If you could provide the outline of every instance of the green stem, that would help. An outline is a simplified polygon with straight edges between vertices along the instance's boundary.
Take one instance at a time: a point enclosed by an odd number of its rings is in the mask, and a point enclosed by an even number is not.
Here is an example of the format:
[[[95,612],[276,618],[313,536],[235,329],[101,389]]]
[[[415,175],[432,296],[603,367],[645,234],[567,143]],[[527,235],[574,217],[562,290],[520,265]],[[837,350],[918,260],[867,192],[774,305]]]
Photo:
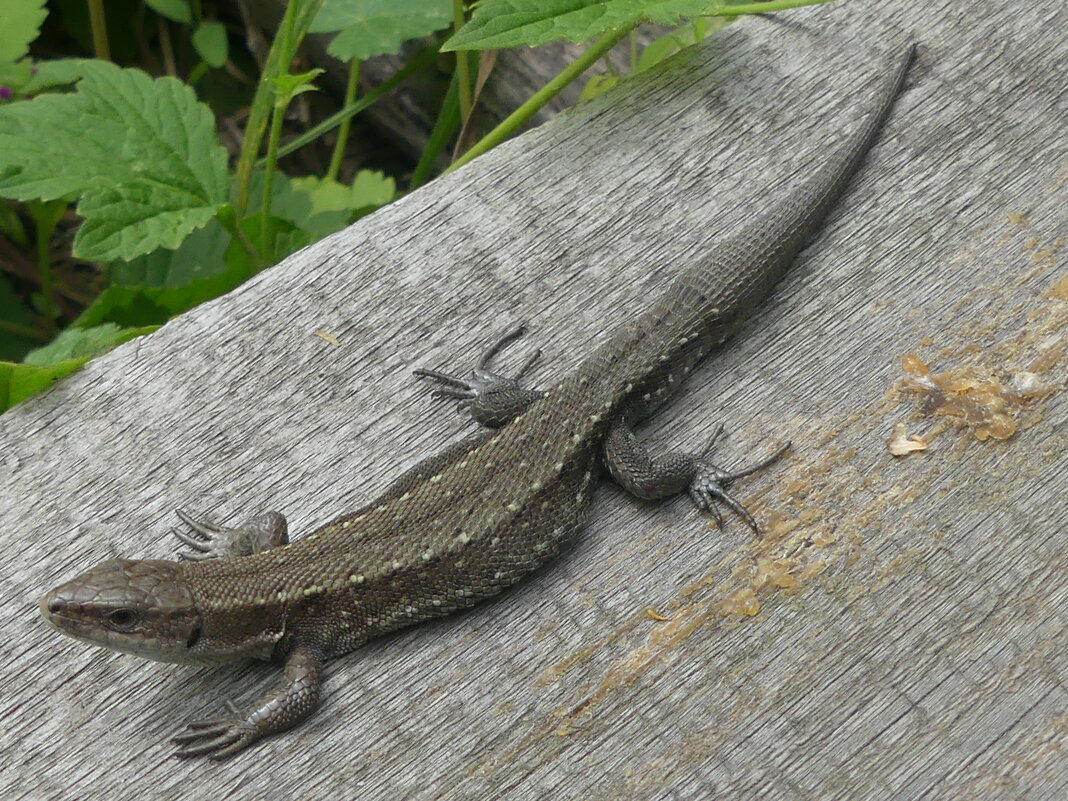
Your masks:
[[[275,170],[278,158],[278,151],[285,111],[288,102],[283,102],[280,101],[275,104],[269,135],[265,169],[263,181],[263,194],[261,207],[260,245],[269,264],[274,260],[273,245],[267,240],[270,233],[270,218]]]
[[[472,107],[472,88],[470,72],[470,59],[467,51],[457,51],[455,68],[459,83],[459,107],[462,120],[468,120]],[[454,31],[459,31],[464,25],[466,21],[465,12],[465,4],[463,0],[453,0]]]
[[[352,104],[344,108],[279,149],[278,157],[283,157],[299,149],[337,127],[343,122],[371,105],[384,95],[416,73],[432,64],[437,56],[437,49],[430,46],[388,80],[363,95]],[[264,160],[255,161],[253,166],[262,166]]]
[[[55,322],[59,316],[59,311],[55,304],[52,267],[50,255],[51,237],[56,225],[66,209],[66,203],[62,201],[32,201],[27,204],[27,208],[35,222],[35,239],[38,275],[41,289],[41,301],[40,308],[49,332],[55,332]]]
[[[88,7],[94,51],[95,56],[100,59],[110,60],[110,52],[106,24],[106,20],[103,0],[88,0]]]
[[[606,33],[593,45],[491,131],[445,170],[445,174],[451,172],[492,148],[512,135],[566,86],[604,55],[630,32],[631,28],[625,27]]]
[[[257,162],[261,145],[269,123],[274,103],[274,91],[271,79],[286,72],[296,50],[324,0],[289,0],[280,28],[283,34],[276,37],[270,50],[252,102],[235,171],[236,187],[235,210],[238,215],[242,215],[248,204],[252,171]]]
[[[242,247],[248,256],[253,269],[246,277],[250,277],[263,266],[263,261],[258,250],[248,237],[235,215],[232,207],[228,203],[215,217],[224,228]]]
[[[748,14],[758,14],[798,7],[832,2],[835,0],[769,0],[768,2],[744,4],[724,7],[708,13],[713,16],[734,16]]]
[[[342,122],[338,131],[338,136],[327,172],[327,179],[336,181],[344,154],[351,126],[352,117],[348,116]],[[347,108],[355,102],[361,63],[359,59],[353,59],[349,66],[349,77],[346,89],[343,107]]]
[[[210,65],[203,61],[199,61],[189,73],[187,80],[187,83],[191,86],[195,86],[199,81],[210,69]]]
[[[412,174],[409,189],[413,190],[425,183],[438,159],[449,141],[460,126],[461,118],[457,99],[459,78],[458,73],[454,71],[449,87],[426,145]]]

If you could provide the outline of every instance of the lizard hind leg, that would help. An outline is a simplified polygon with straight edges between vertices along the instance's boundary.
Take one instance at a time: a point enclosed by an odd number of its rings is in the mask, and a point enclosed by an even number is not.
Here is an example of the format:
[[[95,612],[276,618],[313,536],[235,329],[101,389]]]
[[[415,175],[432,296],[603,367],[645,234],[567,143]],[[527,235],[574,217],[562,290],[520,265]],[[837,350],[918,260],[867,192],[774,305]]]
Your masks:
[[[711,512],[717,520],[718,525],[722,528],[722,516],[717,507],[717,501],[721,502],[734,512],[759,536],[760,530],[755,520],[742,503],[733,497],[727,490],[728,485],[736,479],[753,474],[778,461],[791,446],[790,442],[786,443],[768,458],[744,468],[728,471],[715,465],[708,459],[708,455],[723,430],[722,423],[716,427],[704,452],[697,461],[697,469],[688,489],[691,499],[700,510]]]
[[[525,411],[531,404],[542,396],[543,392],[525,387],[519,382],[541,356],[541,350],[535,350],[516,374],[510,377],[502,375],[491,370],[488,365],[503,348],[523,335],[526,331],[525,326],[521,325],[504,333],[483,355],[478,361],[470,379],[464,379],[449,373],[426,369],[415,369],[415,375],[432,379],[441,386],[433,392],[433,397],[459,400],[459,410],[468,410],[477,423],[492,428],[497,428],[506,424]]]
[[[179,508],[175,513],[192,532],[188,534],[176,528],[172,530],[173,535],[191,550],[179,552],[180,560],[201,561],[212,558],[246,556],[288,543],[288,532],[287,521],[281,513],[273,511],[254,516],[238,527],[223,527],[202,519],[194,518]]]
[[[711,462],[708,455],[723,430],[722,425],[717,425],[704,451],[699,454],[672,452],[658,456],[652,456],[624,421],[611,428],[605,441],[604,460],[613,478],[624,490],[637,497],[648,500],[667,497],[686,491],[699,510],[712,514],[721,527],[723,519],[717,504],[722,503],[742,518],[744,522],[759,535],[759,529],[752,515],[726,489],[734,479],[752,474],[776,461],[789,447],[789,442],[768,459],[743,469],[728,471]]]

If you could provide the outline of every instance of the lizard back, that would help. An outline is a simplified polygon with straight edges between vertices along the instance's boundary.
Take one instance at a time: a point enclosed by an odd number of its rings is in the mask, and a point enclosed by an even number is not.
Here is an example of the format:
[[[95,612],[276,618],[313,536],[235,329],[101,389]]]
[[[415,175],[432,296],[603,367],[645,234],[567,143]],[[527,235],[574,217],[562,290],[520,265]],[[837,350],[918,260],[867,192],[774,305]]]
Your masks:
[[[417,468],[420,478],[402,492],[389,491],[365,508],[336,519],[291,544],[251,556],[186,564],[186,575],[201,605],[212,611],[233,612],[233,604],[256,606],[257,614],[210,615],[219,620],[274,620],[278,643],[302,629],[332,630],[336,639],[323,649],[332,654],[352,649],[372,636],[467,606],[496,593],[547,561],[583,522],[599,469],[599,446],[611,424],[642,418],[664,402],[705,354],[728,337],[772,287],[825,218],[871,146],[902,87],[915,50],[910,48],[878,95],[866,119],[826,163],[791,194],[717,246],[711,256],[681,272],[662,296],[634,320],[620,327],[577,368],[504,428],[455,446]],[[223,633],[239,640],[241,631]]]

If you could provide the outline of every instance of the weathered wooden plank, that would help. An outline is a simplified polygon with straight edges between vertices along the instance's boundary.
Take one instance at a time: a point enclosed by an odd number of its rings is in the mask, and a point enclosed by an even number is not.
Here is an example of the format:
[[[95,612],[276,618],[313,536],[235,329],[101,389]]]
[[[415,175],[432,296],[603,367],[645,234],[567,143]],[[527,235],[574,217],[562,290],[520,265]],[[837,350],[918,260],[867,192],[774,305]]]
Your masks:
[[[296,256],[236,291],[101,359],[52,391],[0,418],[0,518],[7,563],[0,581],[3,613],[3,798],[592,798],[1065,798],[1066,594],[1065,281],[1068,186],[1066,11],[1060,6],[889,2],[844,4],[744,22],[610,95],[573,111]],[[773,193],[783,192],[852,124],[886,57],[914,37],[925,45],[909,90],[847,199],[768,305],[648,430],[658,442],[702,441],[716,418],[729,420],[728,464],[792,438],[790,458],[740,488],[767,529],[760,541],[735,522],[717,533],[682,501],[646,506],[604,487],[588,532],[554,565],[497,601],[450,620],[410,630],[329,665],[326,708],[311,722],[221,766],[169,761],[163,738],[228,695],[245,702],[275,677],[273,666],[190,670],[105,654],[55,636],[36,619],[35,599],[54,582],[110,555],[165,556],[174,505],[230,520],[271,505],[287,512],[295,533],[370,496],[403,468],[469,428],[461,417],[436,407],[410,376],[412,366],[463,366],[505,325],[528,318],[547,357],[536,378],[549,383],[670,279],[674,266],[697,257]],[[1004,443],[914,417],[914,404],[893,389],[909,352],[946,371],[969,366],[1006,384],[1027,372],[1053,390],[1044,399],[1007,402],[1021,429]],[[885,446],[896,421],[931,439],[929,451],[896,461]],[[339,348],[313,335],[316,328],[335,334]]]

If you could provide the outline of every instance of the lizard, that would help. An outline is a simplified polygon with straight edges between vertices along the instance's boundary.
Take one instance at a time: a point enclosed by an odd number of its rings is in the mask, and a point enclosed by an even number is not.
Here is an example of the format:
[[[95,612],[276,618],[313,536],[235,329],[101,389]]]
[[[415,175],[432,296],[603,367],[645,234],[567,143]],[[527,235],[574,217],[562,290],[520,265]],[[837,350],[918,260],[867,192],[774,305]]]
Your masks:
[[[231,529],[178,513],[189,529],[174,533],[189,548],[178,561],[111,559],[46,593],[38,605],[45,620],[62,633],[106,648],[164,662],[211,663],[250,658],[278,660],[284,664],[281,683],[244,711],[227,701],[228,715],[192,722],[173,739],[178,757],[227,758],[264,737],[301,723],[320,706],[323,662],[390,631],[471,606],[498,593],[547,562],[583,524],[595,486],[604,468],[626,492],[652,500],[687,492],[697,507],[721,520],[720,501],[759,533],[755,520],[729,492],[730,482],[772,464],[790,444],[756,465],[732,471],[717,466],[708,455],[720,427],[704,451],[654,454],[635,436],[634,427],[667,401],[698,362],[712,349],[725,341],[760,303],[819,229],[869,151],[905,84],[916,47],[911,44],[891,70],[861,124],[798,186],[695,263],[679,271],[664,293],[635,318],[617,328],[570,373],[544,392],[525,387],[521,380],[538,353],[513,377],[490,370],[490,360],[523,331],[511,331],[486,352],[469,379],[429,369],[415,372],[439,384],[435,395],[459,400],[484,427],[403,473],[378,498],[290,543],[285,516],[269,511]]]

